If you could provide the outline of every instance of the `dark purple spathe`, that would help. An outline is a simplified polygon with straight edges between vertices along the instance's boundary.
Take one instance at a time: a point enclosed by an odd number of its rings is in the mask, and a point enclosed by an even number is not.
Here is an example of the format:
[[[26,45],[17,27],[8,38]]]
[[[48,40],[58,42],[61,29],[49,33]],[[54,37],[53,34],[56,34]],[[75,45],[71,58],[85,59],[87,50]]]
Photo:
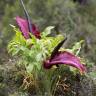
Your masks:
[[[26,39],[30,38],[29,30],[28,25],[28,21],[24,19],[19,17],[18,15],[16,18],[16,21],[20,29],[23,34],[23,35]],[[40,33],[37,27],[33,24],[32,25],[32,33],[36,38],[40,39],[41,35],[40,37]]]
[[[71,53],[70,53],[66,51],[62,51],[64,52],[58,51],[60,52],[56,53],[52,60],[50,62],[50,58],[45,61],[44,62],[44,67],[45,69],[49,69],[54,65],[61,65],[62,64],[72,66],[80,70],[81,73],[82,71],[82,73],[86,70],[84,65],[82,64],[81,63],[79,58]]]

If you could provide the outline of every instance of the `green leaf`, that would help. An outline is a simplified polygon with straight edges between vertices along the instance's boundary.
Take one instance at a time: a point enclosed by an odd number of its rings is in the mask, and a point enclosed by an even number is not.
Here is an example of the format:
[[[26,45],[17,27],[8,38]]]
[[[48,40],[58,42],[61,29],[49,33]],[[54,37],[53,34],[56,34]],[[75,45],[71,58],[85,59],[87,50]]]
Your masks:
[[[42,53],[38,53],[36,56],[36,60],[37,62],[42,60]]]
[[[29,46],[35,43],[33,41],[32,39],[27,39],[26,42],[26,46]]]
[[[13,56],[18,54],[20,50],[20,49],[17,48],[16,50],[13,50],[12,55]]]
[[[37,38],[33,35],[30,33],[31,39],[33,44],[35,44],[37,40]]]
[[[34,67],[33,63],[30,63],[27,67],[26,65],[26,69],[28,73],[31,73],[32,72]]]
[[[38,62],[35,63],[37,69],[40,70],[42,65],[41,66],[41,62],[36,63]]]
[[[84,42],[84,40],[82,40],[80,41],[75,43],[74,45],[71,49],[67,49],[65,50],[73,53],[76,55],[78,55],[80,53],[82,45]]]
[[[55,26],[50,26],[48,27],[43,31],[41,35],[43,39],[44,36],[45,37],[51,33],[51,31],[54,27]]]

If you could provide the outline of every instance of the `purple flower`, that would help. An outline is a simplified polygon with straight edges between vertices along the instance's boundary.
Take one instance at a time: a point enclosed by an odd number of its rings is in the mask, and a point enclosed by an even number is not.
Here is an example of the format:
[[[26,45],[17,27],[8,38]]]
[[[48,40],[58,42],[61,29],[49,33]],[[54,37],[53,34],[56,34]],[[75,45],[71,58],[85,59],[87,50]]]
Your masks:
[[[26,39],[30,38],[29,30],[28,25],[28,21],[18,16],[16,17],[16,21],[18,25],[19,26],[21,31],[23,34],[23,35]],[[41,38],[40,33],[37,27],[33,24],[31,24],[32,26],[32,33],[36,38],[40,39]]]
[[[51,61],[50,62],[50,58],[45,61],[44,62],[44,68],[46,69],[50,69],[53,65],[57,65],[60,64],[58,65],[63,64],[67,65],[72,66],[80,70],[80,72],[84,72],[85,70],[85,68],[83,64],[82,65],[78,57],[74,55],[73,54],[66,51],[61,52],[60,50],[58,53],[57,52]]]
[[[54,65],[61,65],[62,64],[72,66],[80,70],[81,73],[83,73],[86,69],[84,65],[82,64],[81,63],[79,58],[73,54],[69,52],[65,51],[58,51],[62,45],[65,41],[66,40],[64,40],[60,42],[54,49],[51,55],[51,57],[44,61],[44,67],[45,69],[49,69]]]

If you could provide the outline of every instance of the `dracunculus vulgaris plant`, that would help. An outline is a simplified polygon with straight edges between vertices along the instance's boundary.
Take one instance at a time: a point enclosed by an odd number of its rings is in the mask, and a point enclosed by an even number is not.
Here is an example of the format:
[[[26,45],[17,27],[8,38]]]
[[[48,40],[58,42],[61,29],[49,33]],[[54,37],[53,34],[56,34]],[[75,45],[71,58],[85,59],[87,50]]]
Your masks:
[[[66,51],[59,51],[60,47],[61,47],[60,44],[62,45],[65,40],[65,39],[62,41],[56,46],[51,55],[51,57],[49,57],[49,59],[44,60],[44,68],[49,69],[54,65],[59,65],[64,64],[75,67],[76,68],[82,73],[85,71],[85,68],[83,64],[82,65],[78,57],[71,53]],[[30,36],[28,28],[28,22],[27,24],[28,21],[23,19],[19,17],[16,17],[16,21],[17,21],[19,28],[20,26],[21,31],[23,34],[24,38],[28,39]],[[34,24],[32,24],[32,31],[34,36],[38,39],[40,39],[40,33]]]
[[[25,67],[27,72],[35,75],[33,76],[37,78],[40,77],[40,73],[42,78],[42,74],[42,72],[44,76],[43,77],[46,77],[47,75],[47,79],[50,81],[46,83],[46,86],[51,86],[50,84],[52,76],[53,76],[54,71],[52,71],[50,77],[48,71],[53,70],[53,67],[56,66],[57,66],[58,69],[61,65],[68,65],[63,68],[70,67],[72,67],[76,69],[76,73],[78,69],[81,74],[83,74],[86,70],[85,65],[83,64],[81,60],[78,56],[74,54],[75,53],[73,50],[73,53],[64,48],[62,47],[63,43],[68,39],[66,37],[65,39],[62,35],[58,35],[54,37],[49,36],[50,32],[51,34],[51,29],[55,27],[52,26],[48,27],[42,32],[40,32],[38,28],[37,28],[35,24],[31,23],[28,13],[25,8],[23,1],[21,0],[21,3],[23,6],[26,17],[26,19],[24,19],[18,16],[16,16],[16,23],[18,24],[19,28],[19,29],[14,26],[15,27],[13,27],[16,33],[16,34],[12,40],[9,44],[8,47],[8,51],[12,53],[14,55],[18,55],[22,58],[19,61],[19,63],[24,64]],[[76,50],[79,49],[77,45],[76,46]],[[31,47],[30,48],[27,46],[31,45]],[[48,90],[48,87],[46,87],[46,90]],[[71,50],[72,52],[72,49],[68,49]],[[80,42],[79,46],[81,44]],[[72,71],[74,71],[73,69]],[[46,72],[47,70],[47,74]],[[54,75],[56,75],[55,73]],[[62,49],[64,50],[61,50]]]

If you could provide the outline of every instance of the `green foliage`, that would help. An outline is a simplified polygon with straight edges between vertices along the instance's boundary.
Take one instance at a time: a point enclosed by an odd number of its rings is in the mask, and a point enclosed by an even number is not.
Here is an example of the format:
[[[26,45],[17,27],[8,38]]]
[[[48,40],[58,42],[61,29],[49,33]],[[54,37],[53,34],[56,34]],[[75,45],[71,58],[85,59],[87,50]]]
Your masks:
[[[16,54],[20,55],[26,64],[25,65],[28,72],[33,72],[31,71],[35,69],[34,68],[38,69],[39,70],[41,69],[42,63],[41,63],[44,59],[45,58],[47,57],[45,56],[50,56],[50,54],[55,46],[63,39],[63,36],[61,35],[59,35],[55,37],[45,37],[51,33],[51,29],[54,27],[49,26],[51,27],[46,28],[44,32],[42,32],[42,39],[39,39],[41,40],[35,38],[32,34],[30,34],[32,38],[26,40],[22,35],[20,31],[16,28],[14,26],[14,29],[16,33],[16,34],[13,39],[12,42],[11,40],[8,46],[8,50],[10,51],[7,51],[13,54],[11,55],[18,55]]]
[[[43,39],[39,39],[35,38],[32,34],[30,34],[31,38],[27,39],[25,39],[19,29],[18,30],[15,26],[11,25],[16,33],[16,34],[10,42],[9,41],[8,47],[8,51],[10,54],[11,52],[13,56],[15,55],[19,56],[19,60],[18,63],[25,66],[27,73],[29,74],[31,73],[36,80],[40,80],[41,84],[41,86],[43,86],[42,92],[43,92],[43,90],[45,93],[47,90],[48,93],[49,94],[55,93],[53,92],[55,87],[56,87],[56,82],[58,81],[58,77],[61,76],[62,76],[62,72],[63,70],[66,74],[66,70],[69,71],[69,74],[72,70],[72,72],[77,73],[77,70],[74,69],[74,71],[71,67],[69,68],[70,67],[61,66],[59,69],[59,70],[54,69],[54,68],[48,71],[43,69],[45,68],[42,67],[43,62],[46,58],[50,57],[51,53],[55,47],[60,41],[64,39],[63,35],[59,35],[55,36],[54,37],[50,36],[51,32],[51,29],[55,28],[52,26],[47,27],[41,34],[41,38]],[[83,40],[80,40],[82,41],[76,43],[73,47],[72,49],[68,49],[62,48],[59,50],[65,50],[70,51],[77,55],[79,54],[81,47],[82,42],[83,44]],[[40,79],[41,77],[41,81]],[[54,80],[54,84],[53,82]],[[55,74],[57,75],[54,75]],[[52,79],[53,78],[55,79]]]

